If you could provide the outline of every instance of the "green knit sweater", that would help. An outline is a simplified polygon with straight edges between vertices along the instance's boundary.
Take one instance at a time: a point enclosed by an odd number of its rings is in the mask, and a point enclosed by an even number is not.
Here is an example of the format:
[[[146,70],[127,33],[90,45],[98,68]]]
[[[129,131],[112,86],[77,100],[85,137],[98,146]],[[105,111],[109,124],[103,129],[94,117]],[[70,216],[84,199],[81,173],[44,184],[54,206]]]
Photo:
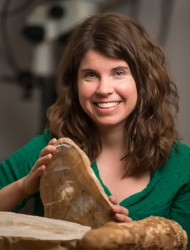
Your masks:
[[[187,233],[190,239],[190,148],[181,142],[177,142],[180,150],[176,150],[173,146],[172,152],[166,163],[162,165],[159,169],[154,172],[149,183],[145,189],[123,200],[120,204],[122,206],[128,208],[130,217],[134,220],[139,220],[151,215],[160,216],[171,219],[179,223]],[[43,148],[47,145],[49,140],[54,137],[46,129],[43,134],[37,136],[24,146],[11,155],[0,164],[0,189],[9,184],[19,179],[28,174],[28,173],[38,158],[41,150]],[[43,207],[40,199],[39,192],[34,196],[35,204],[33,214],[36,215],[43,215]],[[111,195],[109,189],[105,186],[100,177],[97,164],[94,162],[91,166],[104,189],[107,195]],[[31,197],[28,197],[17,206],[14,211],[18,211]],[[190,250],[190,245],[187,249]]]

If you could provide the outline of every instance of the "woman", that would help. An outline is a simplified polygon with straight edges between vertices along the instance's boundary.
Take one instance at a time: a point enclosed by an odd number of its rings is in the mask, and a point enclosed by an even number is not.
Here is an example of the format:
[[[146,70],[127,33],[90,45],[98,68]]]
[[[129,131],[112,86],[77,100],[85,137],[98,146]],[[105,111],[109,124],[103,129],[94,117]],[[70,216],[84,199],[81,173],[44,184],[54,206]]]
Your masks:
[[[56,138],[69,137],[75,141],[88,155],[95,173],[113,204],[113,210],[118,221],[124,222],[132,220],[139,220],[150,215],[162,216],[176,221],[190,234],[190,148],[178,141],[178,135],[175,125],[175,118],[178,111],[178,96],[175,84],[171,80],[168,73],[164,54],[158,43],[148,35],[142,26],[125,16],[112,13],[107,13],[89,17],[76,27],[69,39],[60,64],[60,92],[57,100],[53,106],[48,110],[49,128],[45,130],[44,134],[38,136],[3,162],[0,167],[0,173],[1,177],[0,184],[2,188],[0,192],[0,199],[6,201],[0,205],[0,210],[12,210],[21,201],[30,195],[36,195],[36,204],[41,204],[36,193],[38,191],[39,179],[56,148],[55,146]],[[34,214],[38,214],[35,209]]]

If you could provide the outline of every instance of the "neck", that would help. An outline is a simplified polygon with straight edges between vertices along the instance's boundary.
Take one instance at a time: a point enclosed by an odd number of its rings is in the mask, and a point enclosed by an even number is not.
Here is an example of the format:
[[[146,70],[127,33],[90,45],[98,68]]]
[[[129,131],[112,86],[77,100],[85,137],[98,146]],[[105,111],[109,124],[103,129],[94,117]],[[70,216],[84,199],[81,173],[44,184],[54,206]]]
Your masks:
[[[102,130],[101,129],[100,134],[102,144],[102,148],[112,149],[116,148],[114,149],[122,150],[122,153],[125,146],[125,142],[123,130],[122,128],[106,128]]]
[[[111,127],[113,128],[107,128],[103,130],[100,131],[100,134],[102,146],[102,150],[100,154],[97,158],[96,161],[98,165],[100,172],[102,172],[106,171],[105,176],[107,173],[107,171],[110,172],[114,171],[118,178],[122,178],[123,175],[124,177],[125,169],[124,165],[125,163],[120,159],[125,155],[126,151],[125,146],[125,142],[123,130],[120,126],[120,128],[115,128]],[[109,168],[105,167],[109,165]]]

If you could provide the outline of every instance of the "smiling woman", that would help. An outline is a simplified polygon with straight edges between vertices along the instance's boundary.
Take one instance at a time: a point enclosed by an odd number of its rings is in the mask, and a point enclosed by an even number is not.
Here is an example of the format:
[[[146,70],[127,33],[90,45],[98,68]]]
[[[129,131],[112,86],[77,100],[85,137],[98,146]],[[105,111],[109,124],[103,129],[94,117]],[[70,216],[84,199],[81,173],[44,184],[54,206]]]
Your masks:
[[[106,13],[98,15],[90,16],[76,27],[69,38],[60,63],[59,73],[60,83],[60,91],[57,100],[47,111],[48,125],[43,134],[36,137],[23,147],[14,153],[0,165],[0,201],[0,210],[17,210],[16,205],[23,206],[22,200],[26,201],[27,197],[35,197],[35,203],[34,214],[43,214],[38,190],[40,178],[57,150],[56,144],[59,138],[67,137],[73,140],[89,157],[91,167],[112,204],[112,211],[116,220],[120,222],[128,222],[132,220],[140,220],[151,215],[163,217],[178,222],[190,237],[190,148],[179,141],[175,123],[175,119],[178,112],[178,94],[175,84],[171,81],[167,68],[165,57],[160,46],[144,29],[141,25],[126,16],[114,13]]]
[[[95,50],[91,50],[86,53],[81,62],[78,72],[78,85],[79,101],[82,108],[86,113],[94,122],[97,126],[100,131],[102,127],[111,125],[113,130],[113,127],[119,126],[117,129],[121,128],[121,131],[123,131],[125,124],[126,119],[134,109],[137,101],[137,94],[136,85],[133,77],[131,73],[128,65],[126,61],[119,59],[111,57],[106,56]]]

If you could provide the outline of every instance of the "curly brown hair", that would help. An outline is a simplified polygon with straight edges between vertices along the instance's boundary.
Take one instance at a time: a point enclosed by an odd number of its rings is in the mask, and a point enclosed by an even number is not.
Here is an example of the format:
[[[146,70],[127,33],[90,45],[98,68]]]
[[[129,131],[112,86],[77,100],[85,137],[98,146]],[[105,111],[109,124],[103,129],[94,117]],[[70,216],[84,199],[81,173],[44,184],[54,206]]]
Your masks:
[[[126,120],[125,131],[126,154],[122,159],[133,161],[133,166],[128,173],[129,175],[134,174],[148,170],[153,171],[162,165],[167,159],[171,151],[173,145],[178,138],[178,134],[175,125],[175,118],[178,112],[178,96],[176,86],[171,80],[168,71],[165,56],[162,49],[156,40],[151,37],[140,24],[128,17],[117,13],[103,13],[103,14],[91,16],[79,24],[72,33],[63,54],[60,64],[60,90],[58,98],[54,105],[49,108],[48,113],[49,123],[51,131],[58,137],[68,136],[75,141],[88,155],[91,161],[94,161],[101,152],[101,145],[96,126],[83,110],[80,105],[78,97],[77,82],[78,70],[80,63],[86,52],[93,49],[98,51],[108,56],[125,60],[129,66],[136,83],[137,91],[138,95],[136,107]]]

